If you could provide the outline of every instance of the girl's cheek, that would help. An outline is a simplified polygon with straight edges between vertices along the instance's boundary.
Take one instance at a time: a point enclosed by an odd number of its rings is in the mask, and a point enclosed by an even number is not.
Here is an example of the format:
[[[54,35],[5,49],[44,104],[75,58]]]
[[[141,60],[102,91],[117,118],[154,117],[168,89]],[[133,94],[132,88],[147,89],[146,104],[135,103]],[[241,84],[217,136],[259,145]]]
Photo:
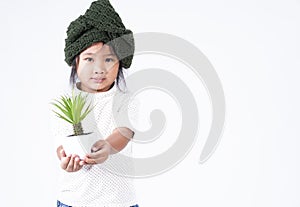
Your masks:
[[[81,68],[81,70],[83,73],[87,73],[93,70],[93,67],[89,65],[85,65],[87,64],[83,65]]]

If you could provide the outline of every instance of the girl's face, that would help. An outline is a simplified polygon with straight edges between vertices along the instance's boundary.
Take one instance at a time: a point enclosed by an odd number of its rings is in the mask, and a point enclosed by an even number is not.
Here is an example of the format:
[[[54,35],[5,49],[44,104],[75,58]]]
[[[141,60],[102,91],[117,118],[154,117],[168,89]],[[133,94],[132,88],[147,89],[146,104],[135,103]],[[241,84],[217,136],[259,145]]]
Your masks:
[[[79,56],[77,64],[77,74],[80,81],[80,89],[83,91],[92,93],[108,91],[113,83],[117,77],[119,66],[119,61],[116,56],[108,45],[103,44],[102,41],[94,44],[82,52]]]

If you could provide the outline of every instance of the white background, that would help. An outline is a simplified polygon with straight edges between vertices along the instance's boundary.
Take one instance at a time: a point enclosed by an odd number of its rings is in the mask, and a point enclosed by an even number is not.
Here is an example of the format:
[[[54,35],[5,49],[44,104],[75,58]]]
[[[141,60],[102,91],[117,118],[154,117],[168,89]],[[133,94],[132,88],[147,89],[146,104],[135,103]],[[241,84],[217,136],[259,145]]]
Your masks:
[[[153,0],[149,1],[133,0],[111,1],[123,20],[124,24],[135,32],[164,32],[184,38],[199,48],[207,57],[216,69],[225,91],[227,109],[226,126],[221,142],[212,157],[201,166],[197,163],[210,125],[210,109],[208,97],[201,83],[191,81],[193,90],[199,102],[200,130],[196,144],[186,158],[172,170],[155,177],[136,180],[140,207],[163,206],[202,206],[209,207],[226,206],[230,207],[249,206],[295,207],[300,205],[300,149],[299,133],[300,101],[299,95],[300,59],[300,4],[299,0],[270,0],[252,1],[248,0],[206,1]],[[68,78],[70,70],[64,61],[64,40],[67,26],[88,8],[92,1],[67,0],[57,1],[18,0],[0,2],[1,47],[1,125],[1,167],[0,190],[1,206],[55,206],[56,183],[59,170],[49,126],[49,101],[68,87]],[[147,63],[142,64],[137,60],[130,69],[131,72],[148,67]],[[167,117],[169,125],[178,123],[178,118]],[[151,95],[149,100],[142,99],[151,104]],[[149,155],[153,152],[148,148]]]

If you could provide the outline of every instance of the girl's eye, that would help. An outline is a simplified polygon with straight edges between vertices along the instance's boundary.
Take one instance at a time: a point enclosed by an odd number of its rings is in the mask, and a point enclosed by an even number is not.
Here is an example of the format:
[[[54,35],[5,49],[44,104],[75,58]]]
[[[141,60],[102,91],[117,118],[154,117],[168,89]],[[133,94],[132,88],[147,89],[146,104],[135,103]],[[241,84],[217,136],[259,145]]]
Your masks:
[[[106,58],[105,61],[109,63],[114,61],[114,59],[112,58]]]
[[[88,61],[89,62],[93,62],[93,58],[85,58],[84,60]]]

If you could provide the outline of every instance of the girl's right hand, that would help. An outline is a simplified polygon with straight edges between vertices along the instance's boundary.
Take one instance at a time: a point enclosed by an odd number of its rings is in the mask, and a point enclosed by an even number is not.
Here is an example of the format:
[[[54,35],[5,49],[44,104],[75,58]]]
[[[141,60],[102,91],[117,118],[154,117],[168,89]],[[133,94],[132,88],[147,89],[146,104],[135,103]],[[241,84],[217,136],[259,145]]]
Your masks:
[[[61,165],[60,163],[61,168],[68,172],[74,172],[78,171],[83,167],[84,163],[84,161],[80,160],[80,159],[78,155],[70,155],[66,156],[65,152],[62,148],[60,151],[60,155]]]

